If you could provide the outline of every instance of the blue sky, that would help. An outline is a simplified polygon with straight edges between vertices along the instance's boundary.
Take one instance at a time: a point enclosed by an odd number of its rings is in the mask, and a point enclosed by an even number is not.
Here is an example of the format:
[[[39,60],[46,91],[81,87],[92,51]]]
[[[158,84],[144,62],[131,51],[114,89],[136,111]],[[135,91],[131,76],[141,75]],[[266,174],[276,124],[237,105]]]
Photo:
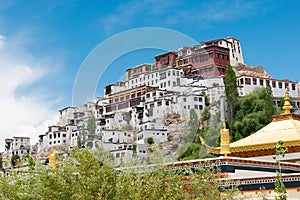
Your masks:
[[[0,0],[0,106],[2,113],[0,131],[0,144],[3,144],[4,138],[19,135],[30,135],[35,142],[37,135],[45,132],[45,127],[56,121],[58,109],[72,104],[72,91],[77,72],[81,64],[89,53],[101,42],[117,33],[135,28],[146,27],[160,27],[172,29],[185,34],[199,42],[214,39],[232,36],[240,40],[246,64],[264,66],[266,71],[273,77],[279,79],[289,79],[295,81],[300,81],[300,74],[297,69],[300,41],[300,15],[298,11],[300,7],[300,1],[203,1],[178,1],[174,0],[158,1],[154,0],[138,1],[45,1],[20,1]],[[142,63],[153,63],[153,56],[162,52],[148,49],[128,53],[112,63],[112,65],[102,78],[96,94],[101,97],[103,86],[116,81],[123,76],[126,68]],[[160,38],[152,38],[156,40]]]

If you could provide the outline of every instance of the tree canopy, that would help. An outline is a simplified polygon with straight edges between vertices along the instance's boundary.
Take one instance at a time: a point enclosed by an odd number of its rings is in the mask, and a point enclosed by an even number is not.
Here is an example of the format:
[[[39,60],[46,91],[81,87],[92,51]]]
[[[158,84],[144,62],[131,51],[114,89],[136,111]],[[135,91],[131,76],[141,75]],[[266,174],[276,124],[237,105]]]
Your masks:
[[[190,109],[190,120],[189,122],[190,130],[189,132],[185,134],[183,138],[186,143],[193,142],[196,137],[198,132],[199,132],[199,122],[200,124],[197,114],[194,109]]]
[[[229,111],[228,115],[228,119],[230,122],[233,118],[235,108],[235,104],[236,104],[238,98],[237,81],[235,73],[232,68],[232,67],[229,62],[227,66],[227,70],[225,78],[225,93],[227,102],[227,106]]]
[[[154,144],[154,140],[153,137],[149,137],[148,139],[147,137],[147,143],[150,145]]]
[[[87,123],[87,129],[90,135],[91,134],[95,134],[96,129],[96,125],[95,118],[94,117],[90,117]]]
[[[209,110],[210,109],[206,107],[201,113],[201,121],[203,128],[205,125],[204,121],[205,123],[206,121],[208,126],[208,123],[209,119],[210,121],[211,115]]]
[[[11,162],[12,166],[16,166],[17,164],[20,160],[20,156],[16,154],[14,154],[11,158]]]
[[[272,115],[274,115],[276,111],[273,103],[273,99],[271,89],[269,88],[260,87],[255,89],[252,93],[244,97],[239,99],[237,104],[236,111],[234,119],[233,128],[234,136],[233,141],[246,137],[262,128],[272,121]]]

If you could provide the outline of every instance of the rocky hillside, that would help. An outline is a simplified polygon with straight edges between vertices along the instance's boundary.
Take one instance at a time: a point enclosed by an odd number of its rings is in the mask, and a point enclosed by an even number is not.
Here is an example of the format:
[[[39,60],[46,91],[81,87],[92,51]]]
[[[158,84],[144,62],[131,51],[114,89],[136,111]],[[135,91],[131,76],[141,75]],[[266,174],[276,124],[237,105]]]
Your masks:
[[[269,78],[272,79],[272,77],[266,72],[262,66],[250,66],[243,64],[239,63],[237,66],[233,67],[233,69],[235,72],[237,77],[240,76],[244,75],[249,76],[265,78]]]
[[[190,125],[189,127],[188,121],[182,121],[180,122],[174,123],[169,125],[169,141],[157,145],[161,150],[162,153],[164,157],[167,156],[172,156],[176,151],[178,147],[182,144],[184,144],[183,136],[190,130]]]

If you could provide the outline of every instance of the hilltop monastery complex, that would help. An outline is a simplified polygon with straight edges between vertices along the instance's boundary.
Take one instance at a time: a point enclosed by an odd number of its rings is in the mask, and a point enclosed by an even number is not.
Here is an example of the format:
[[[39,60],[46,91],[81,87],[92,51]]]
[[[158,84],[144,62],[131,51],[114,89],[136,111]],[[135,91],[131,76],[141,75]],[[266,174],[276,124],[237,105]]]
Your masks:
[[[81,106],[63,108],[59,111],[60,117],[58,123],[49,126],[48,131],[39,135],[38,144],[31,146],[29,137],[15,137],[6,139],[4,156],[5,160],[10,160],[11,156],[15,154],[26,157],[30,152],[39,157],[46,156],[52,147],[62,152],[68,152],[70,148],[77,146],[80,140],[81,145],[90,149],[94,149],[100,146],[110,151],[117,161],[132,156],[133,148],[140,159],[147,159],[147,138],[152,137],[156,144],[168,141],[169,131],[169,125],[177,121],[185,121],[189,119],[189,110],[194,108],[199,118],[201,113],[209,103],[216,106],[209,111],[214,117],[219,111],[222,121],[226,115],[224,88],[224,77],[226,73],[226,69],[228,62],[232,65],[237,77],[238,91],[241,97],[247,95],[257,87],[271,86],[273,93],[275,106],[281,106],[280,101],[285,95],[286,88],[288,88],[290,97],[294,100],[295,106],[300,107],[299,84],[288,80],[278,80],[273,78],[260,66],[247,66],[244,62],[240,40],[231,37],[204,42],[196,46],[179,48],[176,52],[169,52],[155,56],[155,64],[144,64],[126,69],[126,81],[108,85],[104,89],[104,97],[99,97]],[[90,134],[87,128],[87,124],[90,118],[95,118],[95,131]]]

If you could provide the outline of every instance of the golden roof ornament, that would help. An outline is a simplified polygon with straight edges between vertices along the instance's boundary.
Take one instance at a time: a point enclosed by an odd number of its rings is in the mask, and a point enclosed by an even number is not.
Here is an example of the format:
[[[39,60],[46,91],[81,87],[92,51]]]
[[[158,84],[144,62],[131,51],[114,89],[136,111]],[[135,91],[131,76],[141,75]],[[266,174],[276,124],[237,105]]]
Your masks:
[[[226,128],[226,124],[227,123],[223,122],[223,129],[221,129],[221,135],[220,148],[221,146],[220,151],[221,152],[219,153],[224,154],[225,157],[232,152],[230,152],[230,140],[229,129]]]
[[[205,140],[200,136],[199,135],[201,145],[205,145]]]
[[[287,87],[286,90],[284,101],[285,99],[284,106],[282,107],[285,111],[284,114],[290,114],[291,113],[290,109],[291,111],[292,107],[290,103],[289,92]]]
[[[56,167],[56,157],[55,150],[52,146],[52,148],[49,155],[49,164],[48,165],[53,168],[55,169]]]

